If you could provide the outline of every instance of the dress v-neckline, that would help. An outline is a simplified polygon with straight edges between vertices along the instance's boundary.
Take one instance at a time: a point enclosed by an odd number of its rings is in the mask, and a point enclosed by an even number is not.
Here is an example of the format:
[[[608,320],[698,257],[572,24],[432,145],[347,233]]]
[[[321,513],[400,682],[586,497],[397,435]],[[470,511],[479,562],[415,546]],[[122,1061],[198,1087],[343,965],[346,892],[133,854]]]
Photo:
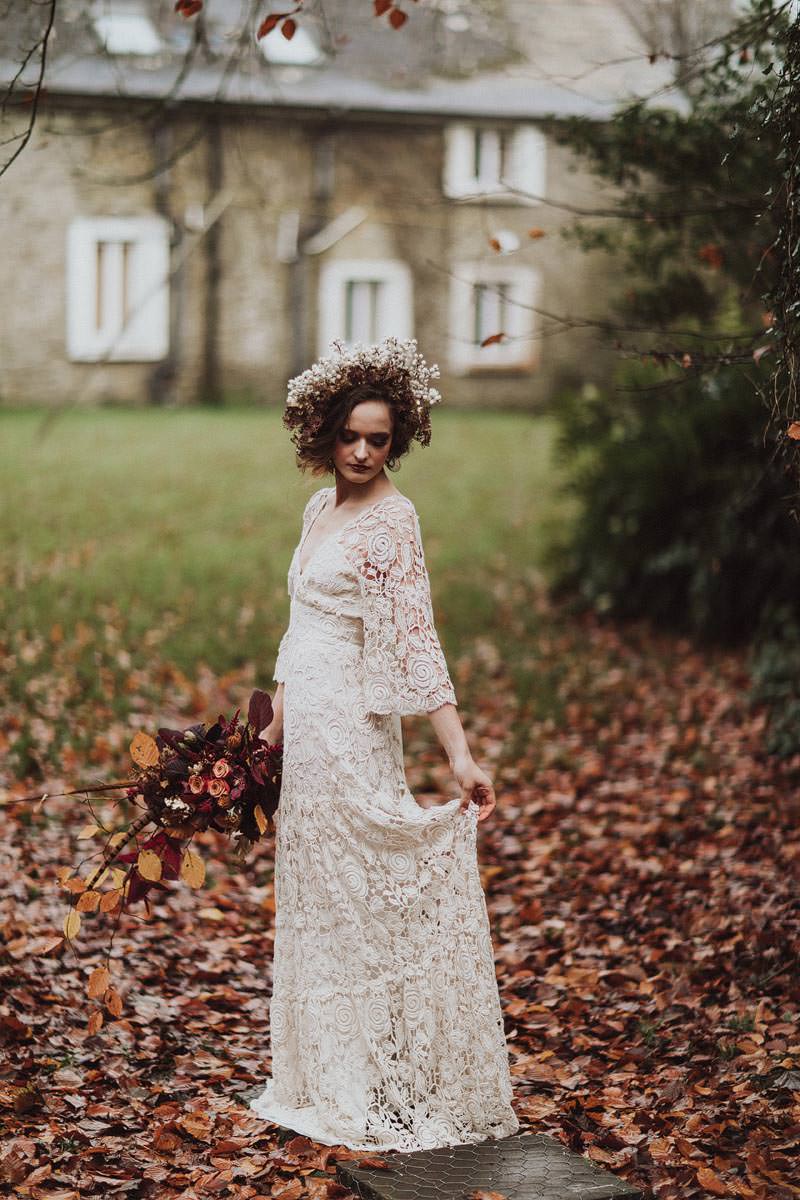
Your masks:
[[[301,563],[302,552],[311,531],[325,508],[331,493],[335,493],[335,488],[331,488],[322,505],[314,516],[302,537],[297,550],[297,561],[298,575],[300,579],[305,579],[307,572],[325,545],[340,534],[347,528],[367,512],[373,509],[388,499],[403,494],[398,492],[391,492],[372,503],[365,506],[350,519],[324,537],[316,547],[304,568]]]

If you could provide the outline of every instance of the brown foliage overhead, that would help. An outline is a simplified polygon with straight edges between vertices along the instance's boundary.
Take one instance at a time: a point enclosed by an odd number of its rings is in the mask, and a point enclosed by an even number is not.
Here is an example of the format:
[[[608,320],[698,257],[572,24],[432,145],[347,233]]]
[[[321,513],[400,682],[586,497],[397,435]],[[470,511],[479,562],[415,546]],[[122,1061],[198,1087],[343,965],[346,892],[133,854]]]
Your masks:
[[[301,7],[299,6],[289,11],[269,14],[258,27],[257,36],[258,40],[268,35],[279,26],[284,36],[289,40],[294,36],[296,28],[295,14],[301,11]]]
[[[258,26],[257,38],[262,39],[278,28],[287,40],[291,40],[297,30],[297,16],[302,16],[303,8],[303,0],[298,0],[295,7],[286,11],[269,13]],[[403,27],[408,19],[408,14],[392,0],[373,0],[373,12],[378,18],[388,14],[388,23],[391,28],[398,30]],[[186,19],[192,18],[203,10],[205,0],[175,0],[174,10]],[[410,0],[415,4],[417,0]]]

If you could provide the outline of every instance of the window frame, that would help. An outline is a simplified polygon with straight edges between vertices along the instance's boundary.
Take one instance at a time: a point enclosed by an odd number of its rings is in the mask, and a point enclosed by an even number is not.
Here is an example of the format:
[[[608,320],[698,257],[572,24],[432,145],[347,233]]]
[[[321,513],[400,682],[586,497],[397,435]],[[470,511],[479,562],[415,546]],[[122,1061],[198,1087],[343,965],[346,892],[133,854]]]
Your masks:
[[[455,374],[465,375],[483,372],[525,372],[539,365],[539,349],[533,338],[536,328],[536,321],[532,306],[536,304],[541,285],[541,273],[533,267],[502,262],[471,261],[454,264],[451,278],[448,341],[448,355],[450,370]],[[490,287],[506,286],[508,290],[508,320],[504,329],[493,329],[487,336],[503,332],[511,340],[484,347],[466,338],[466,333],[474,331],[478,315],[475,303],[475,288],[482,285]]]
[[[538,204],[545,191],[547,148],[547,138],[539,126],[529,122],[509,126],[482,121],[452,122],[445,126],[443,177],[443,192],[448,198],[479,202],[530,205]],[[496,173],[475,173],[477,137],[486,138],[493,135],[497,140],[488,157],[496,162]],[[525,194],[514,192],[510,188],[517,188]]]
[[[95,34],[104,52],[112,57],[123,57],[151,59],[163,54],[166,48],[164,41],[154,22],[146,4],[139,0],[94,0],[90,10],[90,17]],[[145,39],[144,45],[140,39],[143,34]]]
[[[345,318],[348,284],[376,282],[387,286],[383,299],[378,292],[377,335],[375,341],[381,341],[391,334],[402,340],[413,337],[413,284],[411,271],[407,264],[399,260],[377,259],[333,259],[320,265],[318,289],[318,350],[321,355],[328,354],[332,341],[338,341],[345,345],[353,345],[346,338]]]
[[[67,229],[66,274],[66,346],[68,359],[79,362],[155,362],[164,360],[169,352],[169,318],[170,227],[166,220],[156,215],[134,217],[76,217]],[[101,250],[102,246],[132,246],[117,256],[113,250],[110,256]],[[107,296],[103,319],[104,289]]]

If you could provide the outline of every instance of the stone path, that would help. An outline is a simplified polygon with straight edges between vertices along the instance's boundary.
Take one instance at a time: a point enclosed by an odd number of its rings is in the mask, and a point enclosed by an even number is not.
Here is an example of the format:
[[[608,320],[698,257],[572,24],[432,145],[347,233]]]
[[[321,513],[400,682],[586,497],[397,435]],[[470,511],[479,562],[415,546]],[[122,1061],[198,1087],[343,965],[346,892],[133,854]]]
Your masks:
[[[337,1165],[337,1178],[365,1200],[466,1200],[474,1190],[498,1193],[507,1200],[646,1200],[646,1194],[599,1167],[590,1160],[569,1150],[558,1140],[543,1134],[518,1134],[511,1137],[468,1145],[408,1153],[390,1152],[378,1156],[390,1165],[390,1169],[359,1167],[347,1161]]]

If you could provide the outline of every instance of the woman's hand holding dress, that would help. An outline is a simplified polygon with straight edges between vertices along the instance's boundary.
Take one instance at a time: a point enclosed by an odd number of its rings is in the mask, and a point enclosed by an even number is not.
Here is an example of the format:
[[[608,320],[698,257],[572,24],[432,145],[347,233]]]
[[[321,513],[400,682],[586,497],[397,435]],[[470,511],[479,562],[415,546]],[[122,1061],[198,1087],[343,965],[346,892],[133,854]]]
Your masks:
[[[491,779],[486,772],[479,767],[470,756],[468,759],[456,761],[452,764],[453,773],[462,791],[461,811],[465,811],[471,802],[477,803],[479,807],[478,822],[487,819],[496,806],[496,799],[493,785]]]

